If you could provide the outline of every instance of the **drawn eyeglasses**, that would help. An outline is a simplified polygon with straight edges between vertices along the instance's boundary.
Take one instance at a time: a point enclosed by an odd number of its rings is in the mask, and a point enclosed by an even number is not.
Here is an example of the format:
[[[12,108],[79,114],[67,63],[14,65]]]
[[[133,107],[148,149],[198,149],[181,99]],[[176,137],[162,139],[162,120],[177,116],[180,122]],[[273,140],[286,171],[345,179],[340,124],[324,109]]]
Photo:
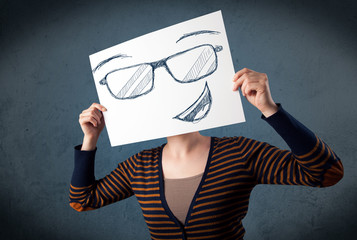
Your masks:
[[[197,81],[210,75],[216,71],[218,64],[217,53],[223,50],[222,46],[213,46],[209,44],[203,44],[172,55],[161,60],[149,63],[143,63],[113,70],[105,75],[105,76],[99,83],[107,86],[108,90],[113,97],[117,99],[133,99],[146,94],[153,90],[154,86],[155,70],[160,67],[164,67],[174,80],[180,83],[188,83]]]

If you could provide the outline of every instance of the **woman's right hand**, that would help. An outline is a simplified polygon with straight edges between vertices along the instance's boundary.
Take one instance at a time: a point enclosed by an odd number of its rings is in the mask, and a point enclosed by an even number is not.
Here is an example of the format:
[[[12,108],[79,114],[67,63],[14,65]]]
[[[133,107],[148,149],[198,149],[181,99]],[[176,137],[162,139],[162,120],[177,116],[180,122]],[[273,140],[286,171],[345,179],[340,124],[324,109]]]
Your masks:
[[[79,122],[82,130],[84,134],[83,142],[81,151],[82,150],[93,150],[95,149],[98,138],[105,125],[105,123],[102,112],[106,111],[105,107],[97,103],[93,103],[88,109],[83,110],[81,114],[79,116]]]

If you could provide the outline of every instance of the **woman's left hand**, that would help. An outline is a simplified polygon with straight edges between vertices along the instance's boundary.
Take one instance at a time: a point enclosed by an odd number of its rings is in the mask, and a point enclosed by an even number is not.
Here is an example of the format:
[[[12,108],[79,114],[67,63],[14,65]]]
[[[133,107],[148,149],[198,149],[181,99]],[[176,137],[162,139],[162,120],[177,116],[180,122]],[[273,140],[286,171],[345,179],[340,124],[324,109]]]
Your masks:
[[[278,108],[271,96],[267,75],[265,73],[261,73],[245,68],[243,68],[234,75],[233,80],[234,84],[233,91],[237,91],[240,87],[244,97],[253,105],[260,110],[265,117],[268,117],[272,115],[277,112]]]

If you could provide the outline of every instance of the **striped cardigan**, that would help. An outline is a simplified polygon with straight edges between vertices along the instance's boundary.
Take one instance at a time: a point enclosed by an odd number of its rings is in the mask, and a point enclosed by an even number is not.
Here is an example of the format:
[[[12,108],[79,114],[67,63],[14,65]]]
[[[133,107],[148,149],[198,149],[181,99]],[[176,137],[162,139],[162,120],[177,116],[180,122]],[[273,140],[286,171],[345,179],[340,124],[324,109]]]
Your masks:
[[[342,173],[342,166],[337,156],[325,143],[280,107],[278,112],[265,120],[281,135],[290,147],[291,151],[281,150],[266,143],[243,137],[237,137],[211,138],[211,147],[205,170],[198,188],[191,203],[184,225],[177,220],[168,207],[164,194],[164,184],[162,171],[161,156],[164,145],[153,149],[141,151],[123,162],[119,163],[117,168],[108,175],[101,179],[95,181],[94,172],[94,159],[95,151],[80,151],[80,145],[75,148],[75,167],[70,187],[70,205],[77,211],[93,210],[135,195],[140,205],[152,239],[243,239],[245,231],[242,225],[242,220],[247,213],[250,194],[255,185],[262,184],[302,185],[322,188],[327,169],[334,165],[339,165],[332,174],[338,181]]]

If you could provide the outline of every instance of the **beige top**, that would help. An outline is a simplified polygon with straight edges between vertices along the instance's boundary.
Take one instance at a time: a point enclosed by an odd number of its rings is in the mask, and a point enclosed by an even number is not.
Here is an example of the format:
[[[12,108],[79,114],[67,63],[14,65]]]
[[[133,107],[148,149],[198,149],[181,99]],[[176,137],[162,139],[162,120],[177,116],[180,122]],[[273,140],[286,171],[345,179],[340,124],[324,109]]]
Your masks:
[[[185,223],[186,216],[193,198],[196,191],[203,175],[203,171],[202,173],[191,177],[176,179],[172,179],[164,178],[164,184],[165,196],[168,206],[175,217],[183,224]]]

